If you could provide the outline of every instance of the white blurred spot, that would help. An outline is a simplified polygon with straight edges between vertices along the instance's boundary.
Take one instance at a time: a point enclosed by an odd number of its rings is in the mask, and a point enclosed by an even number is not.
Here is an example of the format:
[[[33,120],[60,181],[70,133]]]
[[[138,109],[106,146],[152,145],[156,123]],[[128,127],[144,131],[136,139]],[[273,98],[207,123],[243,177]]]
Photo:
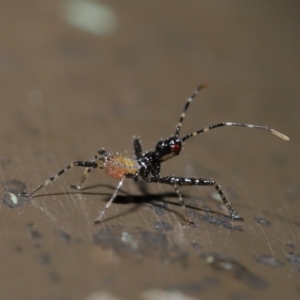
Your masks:
[[[86,297],[85,300],[123,300],[120,298],[118,298],[111,294],[111,293],[99,291],[100,292],[95,292]]]
[[[137,249],[138,247],[138,245],[136,241],[133,236],[133,235],[129,234],[131,233],[126,232],[122,232],[122,234],[121,239],[123,243],[130,245],[133,249]]]
[[[144,291],[143,298],[143,299],[148,300],[192,300],[200,300],[200,298],[196,298],[188,296],[185,295],[178,291],[165,291],[156,289],[152,289],[145,292]]]
[[[106,5],[99,3],[94,2],[90,0],[68,0],[63,7],[63,16],[66,21],[71,25],[75,27],[93,34],[98,35],[111,35],[116,31],[117,27],[117,17],[111,8]]]
[[[15,194],[9,192],[10,197],[12,202],[14,203],[12,204],[16,204],[14,205],[18,204],[18,199]]]

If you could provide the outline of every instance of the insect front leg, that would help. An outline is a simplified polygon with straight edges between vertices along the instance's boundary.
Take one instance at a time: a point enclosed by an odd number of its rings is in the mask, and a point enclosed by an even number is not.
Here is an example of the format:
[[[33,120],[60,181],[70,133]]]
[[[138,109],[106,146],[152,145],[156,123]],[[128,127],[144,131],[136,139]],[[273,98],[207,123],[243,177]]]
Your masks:
[[[56,181],[58,177],[65,173],[65,172],[73,167],[80,167],[93,168],[97,168],[98,166],[99,165],[95,162],[76,161],[72,161],[71,163],[57,173],[53,175],[48,179],[46,180],[36,188],[32,191],[28,193],[24,192],[19,193],[19,196],[27,197],[31,197],[48,184],[53,181]]]
[[[179,197],[179,200],[182,207],[184,211],[186,221],[190,224],[191,222],[190,218],[185,205],[184,200],[179,191],[178,187],[181,186],[214,186],[216,190],[220,196],[224,204],[228,210],[231,218],[235,220],[241,220],[242,218],[238,216],[236,212],[231,205],[229,201],[228,201],[221,188],[214,180],[208,179],[201,179],[178,177],[171,176],[168,176],[164,177],[152,177],[148,179],[148,182],[153,182],[165,184],[172,185]]]

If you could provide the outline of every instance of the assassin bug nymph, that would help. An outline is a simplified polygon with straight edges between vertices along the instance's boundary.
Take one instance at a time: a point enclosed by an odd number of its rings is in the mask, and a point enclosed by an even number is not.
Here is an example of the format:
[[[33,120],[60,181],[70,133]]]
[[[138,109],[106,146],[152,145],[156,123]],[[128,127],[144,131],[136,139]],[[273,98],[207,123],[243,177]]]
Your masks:
[[[112,196],[98,216],[95,220],[95,223],[99,223],[107,210],[110,206],[116,197],[118,192],[122,185],[125,178],[130,178],[137,182],[158,183],[171,185],[177,194],[184,213],[185,219],[188,224],[194,225],[186,208],[184,200],[179,190],[180,186],[212,186],[215,188],[229,212],[231,218],[235,220],[241,219],[228,201],[221,188],[214,179],[194,178],[188,178],[173,176],[161,176],[160,171],[162,163],[180,154],[184,142],[188,139],[209,131],[216,128],[227,126],[238,126],[266,130],[280,138],[286,140],[290,140],[287,136],[275,130],[265,126],[231,122],[224,122],[209,126],[191,133],[181,138],[179,136],[180,130],[187,111],[192,101],[199,92],[206,85],[200,85],[186,101],[184,108],[179,121],[176,127],[174,136],[158,142],[154,151],[143,153],[141,143],[139,139],[134,137],[133,142],[135,158],[130,158],[121,154],[108,152],[103,149],[98,151],[90,161],[73,161],[63,169],[45,181],[30,193],[22,192],[21,196],[31,197],[48,184],[73,167],[84,167],[85,170],[78,185],[71,185],[71,187],[80,190],[91,170],[97,168],[104,169],[109,176],[120,180],[118,185]]]

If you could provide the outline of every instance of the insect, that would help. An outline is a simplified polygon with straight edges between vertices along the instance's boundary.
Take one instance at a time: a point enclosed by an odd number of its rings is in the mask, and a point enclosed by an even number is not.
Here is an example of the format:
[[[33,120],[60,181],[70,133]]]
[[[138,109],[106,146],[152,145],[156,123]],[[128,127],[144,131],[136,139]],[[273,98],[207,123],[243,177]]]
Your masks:
[[[223,122],[200,129],[180,138],[179,135],[184,118],[189,107],[194,98],[205,85],[200,85],[186,101],[178,123],[175,128],[175,134],[169,138],[158,142],[154,151],[143,153],[141,143],[139,138],[134,137],[133,144],[135,157],[132,158],[121,154],[108,152],[103,149],[98,151],[90,161],[73,161],[64,168],[46,180],[34,190],[28,193],[24,192],[19,194],[30,198],[43,188],[73,167],[83,167],[85,168],[79,184],[71,185],[72,188],[80,190],[92,169],[103,169],[111,177],[119,180],[117,187],[110,199],[95,220],[95,223],[99,223],[107,210],[113,202],[117,195],[123,183],[125,178],[129,178],[136,182],[158,183],[171,185],[177,194],[186,222],[191,225],[195,225],[188,212],[182,195],[178,189],[182,186],[213,186],[221,198],[229,213],[231,218],[235,220],[241,219],[233,208],[220,187],[215,180],[211,179],[197,178],[189,178],[173,176],[161,176],[160,170],[162,163],[180,154],[184,142],[191,138],[216,128],[228,126],[236,126],[266,130],[280,138],[286,140],[290,140],[287,136],[277,131],[266,126],[232,122]]]

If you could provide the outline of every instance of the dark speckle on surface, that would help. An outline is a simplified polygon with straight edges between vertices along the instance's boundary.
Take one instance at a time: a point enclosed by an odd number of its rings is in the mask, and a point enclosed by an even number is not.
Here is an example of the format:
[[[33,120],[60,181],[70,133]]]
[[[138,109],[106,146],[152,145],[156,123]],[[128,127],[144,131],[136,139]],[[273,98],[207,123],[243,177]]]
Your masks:
[[[26,226],[31,238],[34,239],[39,239],[43,237],[42,233],[41,233],[37,230],[33,228],[33,224],[30,223]]]
[[[118,226],[106,226],[101,228],[94,236],[94,242],[106,248],[113,248],[116,252],[129,255],[135,253],[147,254],[153,253],[156,251],[164,251],[168,248],[169,244],[166,235],[162,232],[138,231],[130,232],[132,231],[127,231],[123,228]]]
[[[104,246],[110,246],[114,247],[116,245],[121,244],[120,239],[122,227],[116,226],[102,226],[94,236],[94,241],[96,244],[100,244]]]
[[[180,283],[178,285],[174,286],[167,287],[168,290],[179,290],[189,294],[198,294],[206,289],[215,287],[220,285],[220,280],[210,277],[206,277],[201,280],[197,281],[193,281]]]
[[[11,164],[13,160],[10,158],[0,158],[0,166],[3,170],[4,169],[9,165]]]
[[[288,252],[286,255],[286,260],[291,263],[294,264],[300,264],[300,255],[292,252]]]
[[[5,181],[4,185],[6,189],[6,190],[12,193],[18,194],[20,192],[24,191],[26,188],[26,184],[20,181],[16,180]]]
[[[268,287],[268,283],[263,279],[257,275],[251,272],[243,265],[239,262],[233,258],[224,254],[217,253],[213,253],[206,256],[206,260],[209,265],[218,270],[226,271],[238,280],[240,280],[250,287],[257,289],[263,289]]]
[[[123,228],[115,226],[105,226],[98,231],[94,236],[94,242],[102,247],[113,249],[117,254],[134,257],[139,257],[135,254],[144,255],[151,257],[155,256],[162,262],[169,264],[179,264],[184,268],[188,267],[189,251],[184,250],[178,245],[171,245],[168,240],[166,235],[163,231],[155,232],[147,231],[145,230],[127,231]]]
[[[283,266],[284,263],[281,261],[272,256],[268,255],[255,255],[254,258],[257,262],[262,263],[262,264],[277,268]]]
[[[48,276],[51,281],[56,284],[61,283],[61,278],[59,274],[55,271],[54,270],[50,270],[49,272],[48,270]]]
[[[153,232],[147,231],[143,231],[140,233],[141,235],[142,244],[147,248],[155,249],[166,250],[169,244],[167,238],[165,234],[161,232]]]
[[[196,218],[207,222],[211,224],[220,226],[227,229],[232,230],[244,231],[242,227],[238,225],[234,224],[237,222],[232,220],[228,217],[219,216],[217,217],[210,215],[205,214],[205,215],[197,213],[198,212],[193,211],[192,214],[192,216]]]
[[[203,246],[198,243],[199,242],[193,241],[191,243],[192,248],[196,250],[202,250],[203,248]]]
[[[300,227],[300,222],[294,221],[293,220],[293,224],[297,226],[298,227]]]
[[[51,261],[51,257],[49,253],[39,253],[38,256],[38,261],[45,265],[46,265],[50,264]]]
[[[295,248],[295,244],[291,242],[288,242],[287,241],[286,246],[291,248]]]
[[[61,239],[62,240],[67,243],[69,243],[72,239],[71,235],[65,231],[63,230],[59,230],[57,233],[58,235]]]
[[[3,204],[8,207],[13,208],[19,207],[30,200],[30,198],[26,197],[18,196],[18,194],[26,189],[26,185],[23,182],[15,180],[13,180],[5,182],[4,187],[5,185],[5,189],[3,197]]]
[[[42,234],[38,231],[36,230],[31,230],[29,231],[32,238],[35,239],[42,238]]]
[[[258,224],[268,227],[271,225],[271,222],[262,217],[254,217],[254,219]]]
[[[153,224],[155,229],[160,230],[172,230],[173,228],[172,224],[168,222],[160,221],[155,221]]]
[[[16,246],[15,249],[16,252],[20,253],[24,251],[23,247],[21,246]]]

